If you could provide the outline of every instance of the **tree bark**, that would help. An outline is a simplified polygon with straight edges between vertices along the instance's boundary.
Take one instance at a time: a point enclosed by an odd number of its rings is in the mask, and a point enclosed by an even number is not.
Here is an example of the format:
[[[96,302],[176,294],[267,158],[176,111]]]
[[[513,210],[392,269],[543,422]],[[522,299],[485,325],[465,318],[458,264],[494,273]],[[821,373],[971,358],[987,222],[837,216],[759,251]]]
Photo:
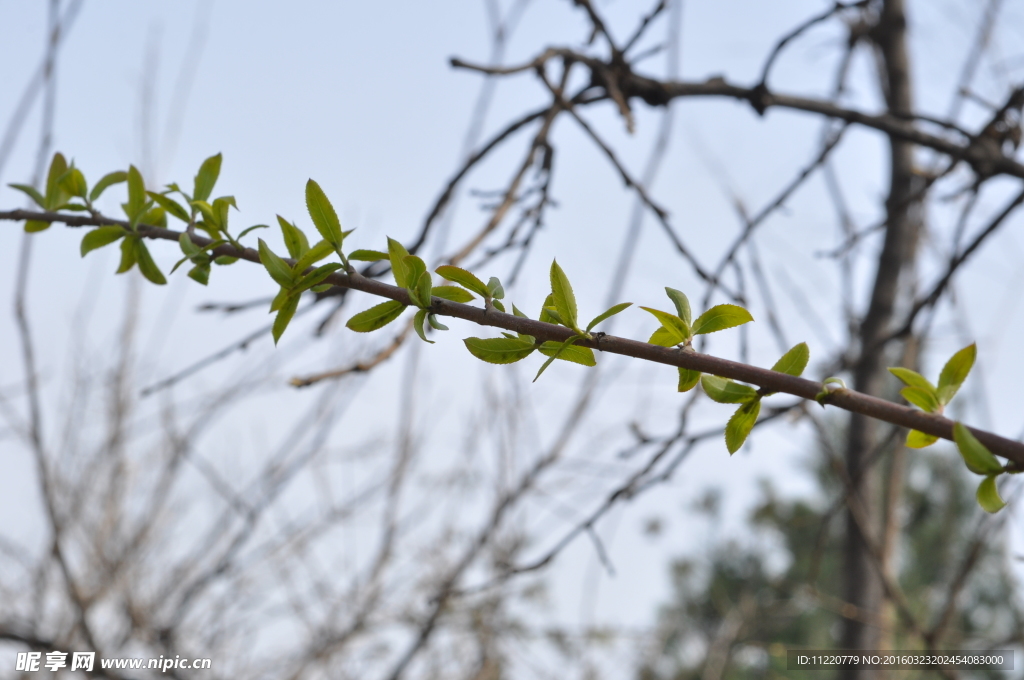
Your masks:
[[[885,350],[877,346],[892,323],[894,308],[900,298],[900,277],[912,270],[921,221],[920,199],[914,201],[913,145],[890,135],[891,164],[890,187],[886,205],[888,222],[869,307],[859,330],[860,356],[853,370],[854,388],[877,397],[884,393],[886,373]],[[843,619],[842,644],[845,649],[877,649],[880,640],[879,615],[881,610],[882,590],[879,570],[851,512],[847,509],[843,578],[843,597],[858,609],[859,616]],[[871,36],[877,48],[879,63],[879,76],[890,114],[906,114],[912,111],[911,79],[906,38],[907,25],[904,0],[884,0],[881,5],[877,24]],[[879,443],[879,423],[854,413],[850,419],[846,459],[848,473],[854,481],[854,500],[864,506],[873,534],[869,539],[879,544],[882,509],[879,497],[879,468],[867,469],[868,460]],[[847,668],[840,673],[841,680],[864,680],[877,677],[877,673]]]

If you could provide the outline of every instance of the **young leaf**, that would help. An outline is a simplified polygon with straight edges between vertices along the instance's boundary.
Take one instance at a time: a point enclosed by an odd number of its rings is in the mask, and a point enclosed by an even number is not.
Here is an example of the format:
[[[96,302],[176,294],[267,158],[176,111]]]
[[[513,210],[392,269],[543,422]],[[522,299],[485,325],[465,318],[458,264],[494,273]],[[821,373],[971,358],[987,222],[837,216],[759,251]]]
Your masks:
[[[114,242],[124,236],[126,232],[122,227],[116,226],[106,226],[97,228],[87,233],[83,238],[81,244],[81,253],[82,257],[93,250],[100,248]]]
[[[194,180],[194,189],[193,200],[207,201],[211,195],[214,187],[219,176],[222,160],[222,154],[219,153],[204,160]]]
[[[455,286],[443,285],[431,287],[431,295],[447,300],[465,304],[475,299],[473,295],[463,288]]]
[[[540,368],[533,380],[534,383],[556,358],[560,358],[563,353],[569,350],[574,341],[584,336],[574,335],[568,338],[563,342],[556,345],[551,353],[545,352],[549,357]]]
[[[699,371],[679,367],[678,369],[679,377],[677,392],[686,392],[694,388],[701,378],[701,372]]]
[[[647,343],[665,347],[673,347],[686,341],[677,332],[670,331],[661,325],[652,335]]]
[[[215,258],[213,262],[221,266],[227,266],[237,262],[239,258],[230,256],[223,255]]]
[[[301,296],[297,293],[287,297],[284,303],[279,310],[272,326],[272,333],[275,345],[276,345],[296,312]]]
[[[287,263],[271,251],[263,240],[259,239],[259,244],[258,248],[261,264],[262,262],[273,280],[283,287],[290,288],[296,284],[296,274]]]
[[[391,300],[374,306],[351,317],[346,325],[349,329],[358,332],[371,332],[383,327],[390,323],[400,316],[407,306],[399,302]]]
[[[446,331],[450,329],[441,323],[437,318],[436,314],[428,313],[427,316],[428,323],[435,329],[441,331]]]
[[[505,307],[504,307],[503,303],[497,300],[492,300],[492,306],[500,312],[505,313],[506,311]]]
[[[573,330],[577,330],[577,309],[575,297],[570,283],[564,272],[554,259],[550,269],[550,278],[553,303],[565,325]]]
[[[140,172],[133,164],[129,169],[128,174],[128,201],[125,207],[125,211],[129,219],[133,221],[140,217],[144,209],[147,202],[147,196],[143,179]]]
[[[513,363],[530,355],[535,349],[534,343],[515,338],[496,338],[484,339],[472,337],[464,339],[464,344],[472,355],[488,363],[501,364]]]
[[[919,449],[929,446],[938,440],[937,436],[927,434],[917,430],[909,430],[906,440],[906,446],[910,448]]]
[[[295,272],[303,272],[307,268],[327,257],[335,251],[328,241],[321,240],[317,244],[310,248],[299,258],[294,268]]]
[[[673,302],[677,310],[677,314],[683,321],[686,326],[690,327],[692,318],[690,305],[687,297],[682,292],[672,288],[666,287],[665,289],[668,296]]]
[[[504,298],[504,290],[499,279],[495,277],[491,277],[487,284],[487,288],[492,298],[500,300]]]
[[[760,409],[761,399],[756,399],[739,407],[727,423],[725,430],[725,441],[730,454],[734,454],[743,444],[756,422]]]
[[[953,430],[954,440],[963,458],[966,465],[971,472],[982,475],[992,475],[1001,473],[1003,468],[993,454],[961,423],[956,422]]]
[[[746,403],[758,399],[757,391],[752,387],[735,382],[729,379],[705,374],[699,379],[706,394],[714,401],[721,403]]]
[[[934,385],[920,374],[912,370],[900,367],[891,367],[887,370],[908,386],[922,389],[929,392],[937,398],[937,391]]]
[[[88,187],[84,176],[81,171],[72,165],[65,174],[61,183],[64,190],[72,196],[79,197],[83,199],[87,198]]]
[[[815,396],[815,400],[824,408],[826,404],[826,401],[831,394],[837,390],[842,389],[846,389],[845,383],[841,378],[835,377],[827,377],[822,384],[823,389]]]
[[[24,231],[28,233],[35,233],[44,231],[52,226],[50,222],[34,220],[29,220],[25,222]]]
[[[67,162],[64,156],[59,152],[54,154],[48,172],[45,197],[47,209],[51,210],[55,209],[65,202],[63,194],[67,195],[60,185],[62,178],[68,170]]]
[[[306,198],[307,208],[314,224],[325,240],[332,244],[336,249],[340,249],[344,238],[339,219],[332,205],[318,184],[314,180],[308,179],[306,187]]]
[[[310,248],[307,238],[302,230],[279,215],[276,215],[277,219],[282,232],[283,238],[287,249],[291,257],[296,260],[300,259]]]
[[[580,364],[586,366],[591,367],[596,365],[596,360],[592,349],[580,346],[571,345],[564,348],[558,356],[558,359]],[[549,357],[553,357],[563,343],[559,343],[552,341],[546,341],[538,348],[541,353]]]
[[[436,268],[435,272],[445,279],[458,284],[471,291],[485,298],[491,297],[490,292],[485,284],[472,273],[464,269],[450,265],[443,265]]]
[[[954,354],[945,365],[940,374],[938,386],[938,398],[941,404],[947,404],[954,396],[968,375],[976,359],[976,344],[972,344]]]
[[[809,360],[809,349],[806,343],[799,343],[784,354],[776,363],[771,370],[799,377],[805,369]]]
[[[401,258],[402,263],[406,266],[406,284],[405,288],[412,290],[418,289],[420,285],[420,274],[424,273],[427,269],[427,265],[420,258],[415,255],[407,255]]]
[[[664,346],[671,346],[684,343],[690,339],[690,330],[683,322],[681,318],[663,311],[647,307],[641,306],[640,308],[655,316],[661,324],[667,335],[665,339],[655,343]],[[671,337],[672,343],[662,345],[662,342],[667,342]]]
[[[332,273],[343,267],[340,263],[328,263],[317,268],[308,274],[302,277],[295,288],[295,290],[300,292],[311,288],[319,284]]]
[[[33,187],[28,185],[12,183],[13,184],[8,184],[8,186],[24,193],[28,196],[41,208],[45,210],[47,208],[45,199],[42,194]]]
[[[165,195],[154,192],[147,192],[147,195],[161,207],[176,218],[186,223],[190,222],[191,218],[188,212],[178,203]]]
[[[982,509],[989,513],[996,513],[1004,507],[1006,503],[1001,497],[998,492],[995,475],[985,476],[985,478],[980,484],[976,493],[976,498],[979,505]]]
[[[603,321],[619,313],[629,307],[633,303],[620,303],[612,307],[596,317],[587,325],[586,330],[588,332]]]
[[[434,345],[434,341],[428,340],[425,334],[424,325],[428,312],[424,309],[419,309],[414,318],[414,328],[416,332],[423,341]]]
[[[139,220],[139,223],[151,226],[154,226],[166,228],[167,226],[166,210],[161,207],[156,207],[144,212],[144,213]],[[151,203],[146,204],[151,206]]]
[[[917,406],[926,412],[933,413],[940,409],[940,405],[933,392],[917,387],[905,387],[899,393],[909,402]]]
[[[151,257],[147,247],[142,239],[136,239],[135,243],[136,253],[136,257],[139,269],[146,279],[155,284],[162,285],[166,285],[166,279]]]
[[[245,229],[237,236],[235,240],[239,241],[245,236],[249,233],[253,231],[258,229],[269,228],[270,225],[258,224],[249,227]]]
[[[349,260],[372,262],[381,260],[385,260],[389,258],[388,254],[380,251],[363,249],[359,249],[352,252],[347,256]]]
[[[210,267],[208,263],[200,264],[193,267],[186,275],[206,287],[208,283],[210,272]]]
[[[405,288],[408,286],[408,278],[407,274],[408,270],[404,260],[409,254],[402,244],[395,240],[389,237],[388,240],[388,252],[393,274],[397,286]]]
[[[106,189],[115,184],[121,183],[127,181],[127,173],[124,171],[117,171],[105,174],[92,189],[89,195],[89,201],[92,202],[96,201]]]
[[[141,238],[137,236],[128,236],[122,240],[120,248],[121,250],[121,258],[119,266],[116,273],[120,274],[129,271],[135,265],[137,260],[135,243]]]
[[[711,333],[741,325],[754,320],[746,309],[732,304],[721,304],[713,307],[700,316],[693,324],[692,331],[694,335]]]
[[[429,272],[424,269],[420,274],[415,289],[417,297],[423,308],[429,308],[432,302],[431,297],[432,285],[432,278]]]

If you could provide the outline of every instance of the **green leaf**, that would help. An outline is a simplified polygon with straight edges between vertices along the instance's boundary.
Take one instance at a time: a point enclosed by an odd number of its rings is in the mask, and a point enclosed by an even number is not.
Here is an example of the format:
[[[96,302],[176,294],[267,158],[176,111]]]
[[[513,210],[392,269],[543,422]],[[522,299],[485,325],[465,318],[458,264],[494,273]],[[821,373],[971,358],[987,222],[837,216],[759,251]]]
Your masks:
[[[550,269],[550,278],[553,302],[565,326],[577,331],[577,309],[575,297],[570,283],[564,272],[554,259]]]
[[[234,207],[238,210],[234,197],[220,197],[215,200],[212,205],[212,209],[216,216],[216,223],[220,229],[225,230],[227,229],[229,218],[229,207]]]
[[[539,320],[546,323],[551,323],[559,325],[565,325],[563,321],[554,306],[553,295],[549,294],[545,299],[539,316]]]
[[[358,249],[348,255],[349,260],[372,262],[389,259],[389,254],[380,251],[363,249]]]
[[[937,399],[937,391],[934,385],[918,372],[908,369],[900,367],[891,367],[887,370],[908,386],[918,388],[926,391],[930,393]]]
[[[166,285],[166,279],[155,263],[150,254],[147,247],[142,239],[137,239],[135,244],[137,261],[140,271],[146,279],[155,284],[162,285]]]
[[[219,218],[214,209],[209,203],[203,200],[194,200],[189,204],[198,210],[206,223],[207,230],[219,230],[223,227],[220,223]]]
[[[46,201],[42,194],[32,186],[21,184],[12,183],[7,186],[22,192],[27,195],[42,209],[47,210]]]
[[[989,450],[973,435],[968,428],[958,421],[953,428],[954,440],[963,458],[966,465],[971,472],[982,475],[989,475],[998,474],[1003,471],[1003,467]]]
[[[332,288],[332,284],[328,283],[320,284],[316,286],[313,286],[310,290],[315,293],[319,293],[324,292]]]
[[[393,299],[370,308],[351,317],[346,325],[351,330],[358,332],[371,332],[383,327],[398,318],[407,306]]]
[[[754,320],[746,309],[732,304],[719,304],[704,312],[693,324],[692,329],[694,335],[711,333],[735,327]]]
[[[757,399],[751,402],[743,404],[728,421],[725,430],[725,441],[730,454],[734,454],[743,444],[756,422],[760,410],[761,400]]]
[[[458,284],[482,297],[486,298],[490,298],[490,292],[485,284],[472,273],[464,269],[450,265],[443,265],[436,268],[435,272],[443,278],[447,280]]]
[[[213,261],[218,265],[223,266],[227,266],[233,264],[238,261],[239,258],[230,256],[223,255],[216,257]]]
[[[79,197],[83,199],[87,198],[88,187],[83,173],[72,165],[65,174],[61,183],[64,190],[72,196]]]
[[[434,345],[434,341],[427,339],[424,328],[424,323],[427,317],[428,311],[424,309],[419,309],[415,315],[413,324],[416,332],[423,341]]]
[[[591,367],[596,365],[596,359],[592,348],[573,345],[564,348],[557,358],[586,366]],[[549,357],[553,357],[563,343],[559,343],[552,341],[546,341],[538,348],[541,353]]]
[[[684,323],[681,318],[663,311],[647,307],[641,306],[640,308],[655,316],[662,325],[666,332],[662,339],[655,343],[664,346],[672,346],[684,343],[690,339],[690,330]],[[661,344],[669,341],[670,338],[672,340],[671,344]]]
[[[404,277],[406,281],[406,287],[417,307],[425,307],[429,306],[430,277],[427,274],[426,285],[422,280],[422,275],[427,273],[426,266],[422,259],[414,255],[407,255],[402,258],[402,263],[404,267]],[[427,292],[425,300],[420,293]]]
[[[759,398],[756,390],[748,385],[737,383],[730,379],[705,374],[699,379],[706,394],[714,401],[721,403],[746,403]]]
[[[127,232],[122,227],[116,226],[107,226],[97,228],[87,233],[82,239],[80,251],[82,257],[93,250],[100,248],[116,241],[126,235]]]
[[[667,329],[661,325],[652,335],[647,343],[665,347],[673,347],[684,342],[678,334]]]
[[[665,289],[668,296],[673,302],[676,308],[678,315],[687,327],[691,327],[691,308],[687,297],[682,292],[672,288],[666,287]]]
[[[222,154],[219,153],[214,156],[207,158],[202,164],[194,180],[194,189],[193,200],[207,201],[211,195],[220,173],[222,158]]]
[[[276,345],[288,326],[296,311],[302,294],[296,293],[289,296],[279,310],[272,326],[272,333],[275,345]]]
[[[996,476],[991,475],[986,477],[980,484],[976,493],[976,498],[979,505],[982,509],[989,513],[996,513],[1004,507],[1006,503],[999,494],[996,484]]]
[[[29,220],[25,222],[24,231],[30,233],[34,233],[44,231],[52,226],[50,222],[35,220]]]
[[[934,393],[918,387],[905,387],[899,393],[909,402],[917,406],[926,412],[933,413],[940,409],[940,405]]]
[[[89,195],[89,201],[92,202],[96,201],[106,189],[115,184],[121,183],[127,181],[127,173],[123,171],[116,171],[107,174],[100,179],[98,183],[94,186]]]
[[[129,169],[128,174],[128,201],[125,207],[125,211],[129,219],[133,221],[140,217],[144,209],[147,202],[147,195],[143,179],[140,172],[133,164]]]
[[[277,215],[277,220],[281,229],[284,241],[287,249],[291,257],[296,260],[302,257],[309,249],[309,244],[304,232],[295,225],[289,222],[279,215]]]
[[[975,361],[977,352],[976,344],[972,343],[954,354],[945,365],[940,374],[938,386],[938,398],[941,404],[947,404],[957,392],[969,373]]]
[[[431,295],[454,302],[465,304],[475,299],[473,295],[463,288],[455,286],[445,285],[431,287]]]
[[[191,220],[191,216],[180,204],[167,196],[156,192],[147,192],[147,195],[161,207],[176,218],[188,224]]]
[[[917,430],[909,430],[906,440],[906,446],[915,449],[920,449],[929,446],[938,440],[937,436],[927,434]]]
[[[407,276],[408,270],[404,260],[409,254],[403,245],[397,241],[389,237],[388,240],[388,246],[389,258],[396,283],[399,287],[406,288],[408,284]]]
[[[328,263],[317,268],[300,279],[295,289],[300,292],[311,288],[319,284],[334,272],[343,267],[340,263]]]
[[[809,360],[809,349],[806,343],[799,343],[784,354],[775,364],[771,370],[799,377],[805,369]]]
[[[503,303],[497,300],[492,300],[492,304],[494,308],[503,313],[507,312],[504,306]]]
[[[504,298],[504,290],[499,279],[495,277],[491,277],[488,281],[487,288],[492,298],[500,300]]]
[[[516,362],[530,355],[535,349],[534,343],[515,338],[495,338],[485,339],[472,337],[464,339],[464,343],[471,354],[481,360],[495,364],[507,364]]]
[[[288,264],[282,259],[272,252],[265,242],[260,238],[258,249],[261,263],[263,264],[273,280],[283,287],[290,288],[294,286],[296,282],[296,274]]]
[[[835,377],[827,377],[822,383],[822,390],[815,396],[815,400],[825,409],[826,401],[832,393],[840,389],[846,389],[845,383],[841,378]],[[833,385],[837,385],[839,387],[830,387]]]
[[[344,238],[339,219],[332,205],[318,184],[314,180],[308,179],[306,187],[306,202],[308,211],[317,229],[325,240],[332,244],[336,249],[340,249]]]
[[[677,392],[686,392],[694,388],[699,381],[702,375],[700,371],[678,367],[679,378]]]
[[[291,294],[291,290],[282,286],[279,291],[272,301],[269,310],[270,314],[280,309]]]
[[[186,275],[206,287],[208,283],[210,272],[210,266],[207,262],[203,264],[199,264],[193,267]]]
[[[621,312],[633,304],[631,303],[620,303],[610,308],[596,317],[587,325],[586,330],[588,332],[603,321]]]
[[[297,260],[294,271],[302,273],[307,268],[332,254],[334,250],[330,243],[324,240],[322,240],[309,249]]]
[[[121,259],[116,273],[120,274],[128,271],[137,263],[137,250],[134,244],[141,238],[137,236],[128,236],[122,240],[120,248],[121,250]]]
[[[436,314],[428,313],[427,315],[427,319],[430,325],[435,329],[441,331],[446,331],[450,329],[438,321]]]
[[[68,169],[67,163],[65,157],[59,152],[54,154],[48,172],[45,197],[47,209],[51,210],[55,209],[66,201],[67,192],[61,187],[61,180]]]

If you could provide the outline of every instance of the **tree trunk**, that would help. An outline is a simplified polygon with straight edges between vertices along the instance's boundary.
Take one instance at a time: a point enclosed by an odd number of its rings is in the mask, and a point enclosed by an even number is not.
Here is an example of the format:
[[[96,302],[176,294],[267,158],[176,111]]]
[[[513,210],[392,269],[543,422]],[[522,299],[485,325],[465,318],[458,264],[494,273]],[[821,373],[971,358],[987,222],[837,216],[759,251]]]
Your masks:
[[[886,205],[888,222],[869,307],[860,328],[858,342],[861,354],[853,369],[853,388],[869,394],[882,396],[887,375],[885,353],[877,344],[889,330],[900,291],[900,277],[913,269],[917,238],[921,223],[920,197],[914,200],[913,145],[890,137],[891,161],[890,189]],[[845,649],[877,649],[880,638],[879,619],[883,591],[877,565],[852,513],[847,509],[843,578],[843,598],[857,608],[856,616],[843,619],[842,644]],[[879,75],[890,113],[910,113],[913,109],[906,33],[905,0],[883,0],[877,24],[871,35],[878,49]],[[846,461],[849,476],[854,482],[854,501],[862,504],[869,522],[870,539],[879,545],[882,508],[879,497],[879,468],[866,469],[868,460],[879,443],[879,422],[854,414],[850,420]],[[843,680],[861,680],[876,677],[874,672],[844,669],[839,676]]]

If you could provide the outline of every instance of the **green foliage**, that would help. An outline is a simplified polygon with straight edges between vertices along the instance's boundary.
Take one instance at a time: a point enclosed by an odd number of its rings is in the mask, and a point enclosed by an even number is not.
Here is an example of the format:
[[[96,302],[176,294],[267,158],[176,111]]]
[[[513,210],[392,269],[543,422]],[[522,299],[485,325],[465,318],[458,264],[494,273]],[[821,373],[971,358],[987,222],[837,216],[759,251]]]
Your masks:
[[[536,348],[534,342],[518,338],[498,338],[484,339],[472,337],[464,339],[464,344],[472,355],[488,363],[505,364],[517,362],[529,356]]]
[[[358,332],[371,332],[383,327],[398,318],[407,306],[397,301],[389,300],[372,307],[351,317],[345,326],[352,330]]]

